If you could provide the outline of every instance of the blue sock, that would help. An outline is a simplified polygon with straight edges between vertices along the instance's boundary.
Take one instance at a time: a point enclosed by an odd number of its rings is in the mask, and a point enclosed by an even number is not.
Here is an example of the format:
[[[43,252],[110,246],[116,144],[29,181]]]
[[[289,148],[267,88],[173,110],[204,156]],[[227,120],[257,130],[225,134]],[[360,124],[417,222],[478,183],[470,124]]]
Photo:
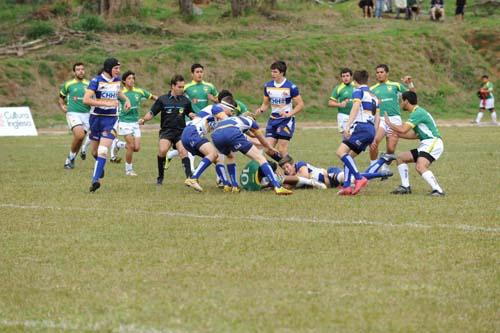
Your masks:
[[[106,162],[106,158],[98,156],[96,161],[95,164],[94,171],[93,175],[92,180],[93,183],[98,181],[101,177],[104,170],[104,167]]]
[[[217,175],[222,181],[225,186],[231,186],[230,182],[228,180],[227,175],[225,171],[225,167],[224,164],[216,164],[215,166],[215,170]]]
[[[234,164],[228,164],[227,167],[231,182],[231,186],[236,187],[238,187],[237,177],[236,164],[232,163]]]
[[[277,178],[271,167],[268,162],[266,162],[260,166],[261,169],[265,175],[266,176],[267,176],[271,183],[272,183],[273,187],[277,188],[281,187],[281,185],[277,179]]]
[[[351,173],[348,167],[345,164],[344,169],[344,180],[343,187],[346,188],[351,186]]]
[[[385,162],[385,160],[381,158],[380,158],[374,162],[366,169],[365,173],[374,173],[378,171],[382,166]]]
[[[196,179],[198,179],[209,166],[210,166],[212,162],[208,159],[204,157],[201,161],[200,163],[191,177],[191,178]]]
[[[344,163],[346,167],[348,167],[351,173],[355,178],[357,180],[361,179],[362,177],[359,172],[353,159],[350,155],[346,154],[341,158],[341,159]]]
[[[369,179],[378,178],[387,177],[387,173],[381,173],[373,172],[369,173],[364,172],[366,173],[361,173],[361,176],[366,178]]]

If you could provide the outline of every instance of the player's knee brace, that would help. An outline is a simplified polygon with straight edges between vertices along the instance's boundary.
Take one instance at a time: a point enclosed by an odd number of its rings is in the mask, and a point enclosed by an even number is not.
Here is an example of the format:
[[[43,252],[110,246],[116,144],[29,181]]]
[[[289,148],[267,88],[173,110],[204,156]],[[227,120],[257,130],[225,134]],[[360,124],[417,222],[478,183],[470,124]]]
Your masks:
[[[103,157],[106,158],[107,156],[108,151],[108,147],[104,146],[101,146],[101,144],[98,148],[98,155],[99,157]]]

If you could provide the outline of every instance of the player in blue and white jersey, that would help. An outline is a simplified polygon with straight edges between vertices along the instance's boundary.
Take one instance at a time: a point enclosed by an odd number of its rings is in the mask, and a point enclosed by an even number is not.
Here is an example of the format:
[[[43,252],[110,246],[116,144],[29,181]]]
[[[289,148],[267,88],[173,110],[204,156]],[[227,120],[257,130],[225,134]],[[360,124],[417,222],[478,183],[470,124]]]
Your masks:
[[[90,134],[89,136],[92,141],[92,146],[93,154],[96,158],[94,170],[92,178],[92,184],[90,188],[90,192],[95,192],[100,186],[99,180],[103,177],[106,160],[109,149],[117,133],[119,99],[125,101],[124,106],[125,110],[130,109],[130,102],[121,90],[120,69],[120,64],[118,60],[114,58],[107,58],[104,63],[102,72],[90,81],[83,99],[84,104],[91,106],[89,124],[90,122]]]
[[[295,84],[286,78],[287,64],[282,61],[276,61],[270,67],[272,80],[266,83],[264,87],[264,93],[262,105],[256,111],[257,115],[263,113],[271,106],[271,114],[266,127],[266,137],[267,141],[271,147],[275,147],[280,152],[270,157],[277,161],[288,154],[288,150],[289,142],[293,136],[295,129],[295,115],[303,110],[304,104],[298,88]]]
[[[216,126],[212,135],[212,141],[219,152],[227,156],[227,166],[233,189],[233,192],[239,192],[239,186],[237,180],[237,175],[234,152],[239,151],[258,163],[265,176],[270,180],[276,194],[281,195],[286,195],[294,193],[282,187],[271,167],[260,151],[248,140],[244,133],[248,132],[257,138],[266,149],[277,152],[266,140],[261,132],[258,124],[252,117],[246,116],[238,116],[228,118],[219,122]]]
[[[225,96],[219,104],[210,105],[204,108],[188,123],[181,136],[182,144],[193,156],[197,155],[203,158],[200,163],[193,173],[191,177],[185,180],[186,185],[193,188],[198,191],[204,191],[198,181],[203,173],[211,164],[219,161],[219,155],[215,147],[205,136],[216,126],[217,122],[231,116],[236,107],[236,104],[232,96]],[[229,185],[222,160],[216,166],[216,173],[225,185]]]
[[[350,130],[345,133],[343,141],[338,148],[336,154],[344,164],[344,182],[342,190],[337,193],[340,195],[356,195],[361,189],[367,185],[368,179],[362,176],[358,170],[353,158],[366,149],[374,140],[376,132],[374,128],[378,128],[380,120],[378,104],[378,99],[370,90],[367,85],[369,75],[366,70],[355,71],[353,78],[356,88],[353,92],[352,100],[353,104],[349,118],[345,128]],[[355,179],[355,187],[351,190],[351,174]]]
[[[333,166],[326,169],[314,166],[304,161],[295,162],[289,155],[283,158],[279,163],[280,167],[283,169],[285,176],[297,176],[300,178],[310,179],[323,184],[330,188],[335,188],[344,184],[344,171],[337,167]],[[392,172],[380,172],[368,172],[368,170],[360,174],[367,179],[380,178],[385,179],[392,176]],[[299,187],[302,185],[312,185],[305,182],[298,182],[294,187]],[[354,179],[351,175],[351,181]]]

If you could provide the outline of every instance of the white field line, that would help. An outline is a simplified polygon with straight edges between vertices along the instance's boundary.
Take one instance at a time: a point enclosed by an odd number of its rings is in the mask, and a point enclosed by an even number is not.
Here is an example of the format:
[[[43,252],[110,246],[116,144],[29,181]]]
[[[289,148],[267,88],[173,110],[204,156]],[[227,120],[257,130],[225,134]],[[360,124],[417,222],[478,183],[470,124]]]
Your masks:
[[[439,127],[495,127],[495,124],[485,122],[479,125],[473,124],[467,121],[442,121],[437,123]],[[336,130],[338,127],[335,122],[327,122],[322,125],[315,125],[314,122],[310,123],[306,122],[301,124],[300,121],[296,128],[302,130],[334,129]],[[66,127],[62,127],[50,128],[42,128],[38,129],[38,134],[49,135],[68,135],[71,133]],[[159,124],[150,124],[141,126],[141,131],[146,132],[155,132],[159,130]],[[262,119],[262,123],[266,122]]]
[[[284,222],[307,223],[318,223],[336,225],[373,226],[391,228],[403,228],[426,229],[436,228],[462,231],[469,232],[500,233],[500,228],[475,226],[464,224],[453,225],[443,224],[426,224],[415,222],[411,222],[398,224],[389,222],[383,222],[360,220],[345,221],[319,218],[301,217],[276,217],[254,216],[218,215],[206,215],[191,213],[187,213],[164,211],[158,211],[154,212],[146,210],[123,210],[107,208],[93,208],[71,207],[46,206],[34,205],[20,205],[16,204],[2,203],[0,208],[20,209],[68,211],[74,211],[93,212],[97,211],[125,214],[132,214],[156,216],[183,217],[202,219],[222,219],[243,220],[261,222]]]
[[[181,332],[167,329],[161,329],[143,326],[135,324],[120,324],[116,327],[109,327],[109,324],[101,323],[91,323],[84,325],[80,325],[65,321],[58,322],[46,319],[40,320],[25,320],[23,321],[2,319],[4,320],[0,320],[0,327],[21,327],[25,329],[46,330],[58,330],[84,332],[99,332],[104,331],[120,333],[166,333]]]

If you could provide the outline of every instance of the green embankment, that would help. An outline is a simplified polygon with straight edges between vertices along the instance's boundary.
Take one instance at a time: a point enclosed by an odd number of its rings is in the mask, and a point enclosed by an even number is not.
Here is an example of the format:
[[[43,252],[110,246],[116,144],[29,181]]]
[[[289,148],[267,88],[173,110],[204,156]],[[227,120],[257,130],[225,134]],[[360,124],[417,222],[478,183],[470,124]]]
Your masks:
[[[31,105],[38,126],[64,124],[64,118],[57,106],[57,93],[59,84],[70,77],[72,63],[79,61],[86,63],[88,76],[95,74],[105,58],[112,55],[120,59],[123,71],[131,68],[137,73],[139,85],[159,95],[167,91],[170,77],[175,73],[181,73],[189,80],[189,67],[194,62],[200,62],[206,66],[206,79],[214,83],[219,89],[228,88],[253,108],[260,102],[263,83],[269,79],[269,65],[276,59],[284,59],[289,65],[288,77],[299,86],[307,107],[302,117],[309,120],[333,120],[335,111],[325,107],[332,88],[337,82],[339,68],[346,66],[356,69],[368,69],[374,84],[374,67],[381,62],[391,66],[391,80],[397,80],[406,74],[413,76],[423,105],[442,118],[470,118],[476,111],[477,99],[475,95],[481,75],[488,73],[494,82],[498,81],[499,28],[497,24],[498,14],[487,17],[468,15],[463,23],[455,21],[452,16],[454,8],[447,8],[449,16],[445,23],[431,23],[423,13],[419,21],[362,19],[355,2],[348,2],[330,6],[322,6],[296,1],[279,1],[280,6],[271,17],[252,9],[245,17],[238,19],[222,17],[229,5],[214,3],[204,9],[203,15],[184,21],[177,17],[176,2],[170,1],[166,6],[155,0],[144,1],[143,9],[106,21],[86,13],[85,7],[78,18],[76,7],[57,8],[55,16],[43,22],[32,18],[43,9],[38,6],[1,4],[0,43],[8,45],[22,34],[35,38],[60,32],[65,26],[86,30],[84,37],[67,37],[62,44],[26,53],[23,57],[11,56],[0,57],[0,105]],[[51,11],[56,5],[45,10]]]

